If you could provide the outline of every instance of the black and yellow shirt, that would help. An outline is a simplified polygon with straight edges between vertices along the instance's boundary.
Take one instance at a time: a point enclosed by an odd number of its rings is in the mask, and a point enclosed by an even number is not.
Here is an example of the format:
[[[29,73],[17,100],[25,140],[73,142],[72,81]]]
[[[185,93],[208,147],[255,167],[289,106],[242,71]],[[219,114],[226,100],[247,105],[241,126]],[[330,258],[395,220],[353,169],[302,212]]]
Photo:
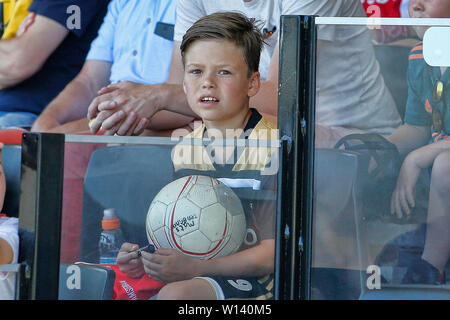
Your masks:
[[[267,168],[271,166],[273,159],[278,156],[278,148],[270,145],[270,141],[278,139],[278,132],[275,126],[260,115],[254,108],[247,124],[239,138],[264,142],[259,146],[238,146],[213,148],[214,141],[210,145],[184,144],[179,144],[173,148],[172,159],[175,171],[175,178],[191,175],[204,175],[218,179],[230,187],[241,200],[247,218],[247,235],[244,243],[249,247],[257,244],[260,240],[274,238],[275,230],[276,202],[276,174],[265,174]],[[203,124],[184,138],[201,139],[205,137],[207,128]],[[223,158],[227,161],[217,161],[216,150],[226,148],[224,154],[228,156]],[[222,144],[221,139],[216,139],[215,144]]]

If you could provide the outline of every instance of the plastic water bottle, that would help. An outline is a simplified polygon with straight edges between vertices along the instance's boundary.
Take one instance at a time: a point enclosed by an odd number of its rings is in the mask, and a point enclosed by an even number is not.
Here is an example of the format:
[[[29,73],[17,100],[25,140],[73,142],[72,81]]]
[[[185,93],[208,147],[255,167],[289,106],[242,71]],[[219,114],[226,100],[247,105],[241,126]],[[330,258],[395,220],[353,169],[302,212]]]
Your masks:
[[[102,232],[100,236],[99,245],[100,264],[116,264],[116,259],[121,246],[123,241],[122,234],[120,227],[120,221],[117,217],[114,209],[110,208],[111,209],[105,209],[102,222]]]

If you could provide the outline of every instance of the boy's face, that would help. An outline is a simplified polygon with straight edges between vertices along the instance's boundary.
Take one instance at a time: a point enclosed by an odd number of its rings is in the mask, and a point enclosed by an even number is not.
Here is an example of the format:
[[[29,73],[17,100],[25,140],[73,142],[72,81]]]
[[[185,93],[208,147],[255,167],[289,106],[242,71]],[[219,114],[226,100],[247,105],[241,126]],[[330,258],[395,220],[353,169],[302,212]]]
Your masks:
[[[254,73],[248,78],[248,67],[244,57],[242,49],[237,46],[232,42],[220,40],[199,40],[190,45],[184,56],[185,58],[185,69],[183,87],[186,94],[188,102],[193,111],[197,113],[204,121],[217,121],[225,124],[248,114],[249,98],[253,96],[258,92],[260,84],[260,77],[258,72]]]
[[[411,18],[446,18],[450,17],[450,0],[410,0],[409,9],[409,13]],[[424,35],[426,31],[429,27],[417,26],[414,29],[419,37],[419,38],[423,39]]]
[[[450,0],[410,0],[409,11],[410,17],[415,18],[450,18]]]

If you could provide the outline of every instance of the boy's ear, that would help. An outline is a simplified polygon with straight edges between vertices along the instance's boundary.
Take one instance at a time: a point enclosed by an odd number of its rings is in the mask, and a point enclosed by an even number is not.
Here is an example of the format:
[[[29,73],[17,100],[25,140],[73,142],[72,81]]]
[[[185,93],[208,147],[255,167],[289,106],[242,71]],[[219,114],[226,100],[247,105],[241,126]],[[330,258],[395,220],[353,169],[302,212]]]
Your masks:
[[[251,97],[255,96],[258,92],[260,88],[261,85],[260,74],[259,72],[254,72],[250,77],[248,93],[248,96]]]

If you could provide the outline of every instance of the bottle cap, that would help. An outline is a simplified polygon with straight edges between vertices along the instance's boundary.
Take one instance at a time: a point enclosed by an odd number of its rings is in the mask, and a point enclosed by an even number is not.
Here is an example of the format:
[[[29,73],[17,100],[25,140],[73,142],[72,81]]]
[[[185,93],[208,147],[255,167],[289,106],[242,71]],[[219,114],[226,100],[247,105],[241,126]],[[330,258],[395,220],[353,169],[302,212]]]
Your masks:
[[[110,209],[105,209],[104,212],[102,223],[102,228],[105,229],[115,229],[120,227],[120,221],[117,217],[113,208],[108,208]]]

